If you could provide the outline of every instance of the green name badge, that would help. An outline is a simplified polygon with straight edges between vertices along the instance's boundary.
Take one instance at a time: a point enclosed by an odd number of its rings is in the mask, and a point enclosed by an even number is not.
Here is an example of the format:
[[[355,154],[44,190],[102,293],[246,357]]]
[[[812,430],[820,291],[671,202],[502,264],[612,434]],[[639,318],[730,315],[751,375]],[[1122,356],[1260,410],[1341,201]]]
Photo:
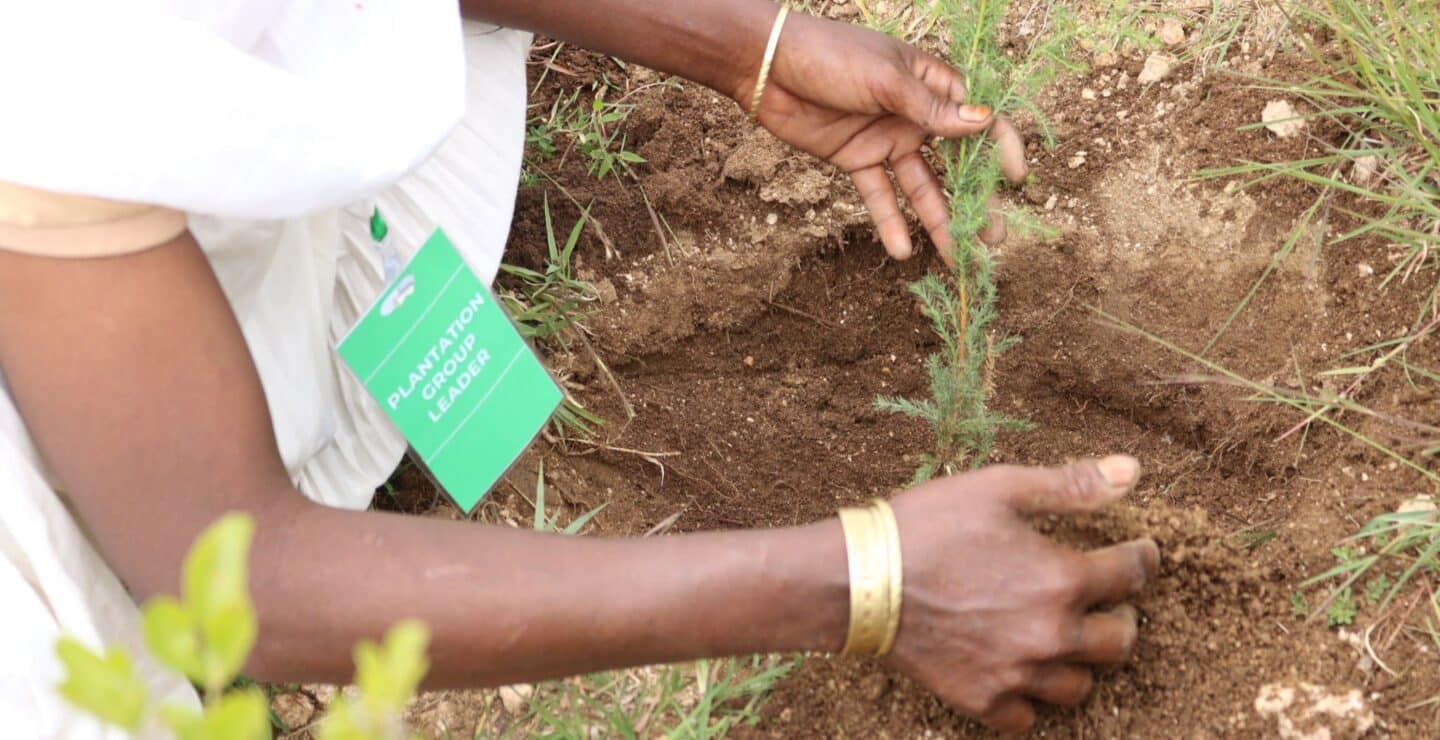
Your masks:
[[[337,347],[339,353],[419,455],[434,479],[465,513],[471,512],[545,425],[562,400],[563,393],[490,292],[466,264],[444,233],[436,231]]]

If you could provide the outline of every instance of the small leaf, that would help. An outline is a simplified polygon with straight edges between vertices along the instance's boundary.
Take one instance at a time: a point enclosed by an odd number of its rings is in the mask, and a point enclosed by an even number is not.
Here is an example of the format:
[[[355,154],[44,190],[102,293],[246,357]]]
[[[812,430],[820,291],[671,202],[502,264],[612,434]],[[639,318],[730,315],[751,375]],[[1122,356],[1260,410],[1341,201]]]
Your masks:
[[[58,686],[59,693],[75,706],[110,724],[135,732],[140,728],[147,700],[145,688],[136,674],[133,664],[128,655],[118,648],[110,648],[102,657],[72,638],[63,637],[56,643],[56,651],[65,671],[64,681]]]
[[[608,501],[580,516],[563,529],[562,533],[568,535],[575,535],[593,518],[606,508]]]
[[[248,602],[248,554],[254,528],[253,522],[247,515],[231,513],[227,515],[204,531],[192,546],[184,565],[184,598],[193,618],[203,623],[207,616],[228,608],[238,602]]]
[[[182,673],[191,680],[199,682],[203,680],[200,668],[200,650],[197,632],[188,611],[174,598],[162,595],[151,599],[145,606],[143,612],[143,628],[146,645],[154,656],[166,666]]]
[[[387,633],[381,646],[367,640],[355,647],[356,676],[355,683],[360,688],[366,709],[380,715],[402,711],[415,692],[429,667],[425,654],[429,639],[428,629],[418,620],[406,620],[395,625]]]
[[[235,604],[208,617],[200,625],[203,638],[202,663],[202,683],[206,686],[222,686],[232,681],[239,672],[255,643],[258,631],[257,617],[247,599],[244,603]]]
[[[254,643],[258,627],[248,588],[248,556],[254,528],[253,520],[242,514],[228,514],[200,535],[187,557],[184,567],[184,605],[191,619],[198,627],[200,639],[197,679],[207,692],[218,691],[235,677]]]
[[[165,707],[161,713],[162,717],[179,740],[268,740],[272,737],[268,702],[264,693],[258,689],[251,689],[229,692],[205,708],[202,714],[182,707]]]
[[[361,723],[357,707],[351,701],[341,698],[331,704],[317,729],[316,740],[374,740],[375,733],[367,732]]]

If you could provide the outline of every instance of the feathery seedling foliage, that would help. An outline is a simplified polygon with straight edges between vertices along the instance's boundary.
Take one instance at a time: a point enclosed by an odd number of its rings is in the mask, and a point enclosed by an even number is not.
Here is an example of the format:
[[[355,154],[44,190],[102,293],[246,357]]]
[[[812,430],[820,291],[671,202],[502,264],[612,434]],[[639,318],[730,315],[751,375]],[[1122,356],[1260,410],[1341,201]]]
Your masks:
[[[992,199],[1003,180],[997,147],[981,136],[943,142],[938,150],[945,167],[945,181],[950,203],[954,266],[949,275],[928,274],[910,287],[941,342],[941,351],[926,359],[931,398],[922,400],[890,397],[877,397],[878,408],[926,420],[936,439],[935,451],[925,454],[914,482],[984,463],[1000,429],[1025,429],[1028,423],[993,412],[988,408],[994,359],[1018,339],[993,337],[990,327],[997,314],[993,256],[976,235],[990,223]],[[1071,18],[1052,8],[1045,37],[1025,50],[1018,61],[1003,54],[999,29],[1010,0],[938,0],[939,14],[949,34],[949,58],[965,78],[968,101],[990,106],[993,110],[1025,113],[1040,126],[1048,144],[1051,136],[1031,96],[1062,70],[1073,68],[1066,56],[1075,31]]]

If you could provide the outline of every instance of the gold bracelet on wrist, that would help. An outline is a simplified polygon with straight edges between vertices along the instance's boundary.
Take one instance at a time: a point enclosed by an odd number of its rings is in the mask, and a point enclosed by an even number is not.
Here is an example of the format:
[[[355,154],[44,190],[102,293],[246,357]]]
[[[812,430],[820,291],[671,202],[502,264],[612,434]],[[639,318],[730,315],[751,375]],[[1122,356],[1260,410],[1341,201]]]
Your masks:
[[[898,631],[903,583],[900,542],[897,524],[893,512],[885,502],[877,500],[870,507],[841,509],[839,514],[846,541],[848,569],[850,580],[850,614],[848,634],[842,653],[849,655],[883,656],[890,651]]]
[[[752,122],[758,122],[761,102],[771,69],[778,43],[789,9],[787,5],[782,4],[774,23],[762,58],[762,62],[750,104],[749,115]]]
[[[892,509],[886,501],[877,499],[873,504],[873,508],[884,532],[887,549],[887,562],[889,571],[888,586],[888,607],[884,638],[876,652],[876,656],[884,656],[890,652],[898,632],[903,588],[903,575],[901,546],[897,521]]]

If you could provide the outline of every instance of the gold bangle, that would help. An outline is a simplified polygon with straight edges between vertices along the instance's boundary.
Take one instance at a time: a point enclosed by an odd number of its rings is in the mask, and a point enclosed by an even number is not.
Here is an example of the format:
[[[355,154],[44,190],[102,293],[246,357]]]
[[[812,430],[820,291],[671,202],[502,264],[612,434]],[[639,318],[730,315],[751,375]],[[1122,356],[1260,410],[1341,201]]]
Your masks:
[[[869,507],[840,509],[839,515],[846,540],[848,570],[850,581],[850,614],[848,634],[842,653],[849,655],[883,656],[889,652],[898,630],[902,585],[899,535],[893,512],[885,502],[877,501]]]
[[[755,88],[752,96],[749,113],[752,122],[758,122],[761,101],[768,79],[780,36],[789,11],[789,6],[782,4],[771,31],[763,57]]]
[[[874,655],[883,640],[883,632],[888,604],[888,569],[884,562],[887,552],[880,539],[882,534],[873,510],[869,507],[842,509],[839,514],[845,535],[850,589],[850,609],[848,634],[842,653],[848,655]]]
[[[887,561],[889,568],[887,618],[883,639],[876,653],[876,657],[882,657],[890,652],[898,632],[903,591],[903,576],[902,557],[898,523],[892,509],[886,501],[877,499],[872,506],[884,532],[888,553]]]

